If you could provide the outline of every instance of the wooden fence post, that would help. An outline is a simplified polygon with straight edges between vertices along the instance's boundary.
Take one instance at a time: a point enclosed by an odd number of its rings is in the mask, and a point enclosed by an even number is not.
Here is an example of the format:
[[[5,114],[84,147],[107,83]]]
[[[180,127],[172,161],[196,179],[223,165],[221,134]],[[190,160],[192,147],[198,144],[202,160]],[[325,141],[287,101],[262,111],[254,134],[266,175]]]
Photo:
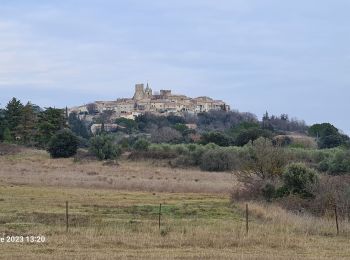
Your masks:
[[[161,226],[161,208],[162,204],[160,204],[159,209],[159,224],[158,222],[159,226],[159,230]]]
[[[336,223],[337,235],[339,235],[339,230],[338,217],[337,210],[337,206],[335,203],[334,205],[335,219]]]
[[[68,207],[68,201],[66,201],[66,232],[68,232],[69,223],[69,219],[68,216],[69,218]]]
[[[249,216],[248,213],[249,215],[248,208],[248,204],[246,204],[246,234],[248,234],[249,228]]]

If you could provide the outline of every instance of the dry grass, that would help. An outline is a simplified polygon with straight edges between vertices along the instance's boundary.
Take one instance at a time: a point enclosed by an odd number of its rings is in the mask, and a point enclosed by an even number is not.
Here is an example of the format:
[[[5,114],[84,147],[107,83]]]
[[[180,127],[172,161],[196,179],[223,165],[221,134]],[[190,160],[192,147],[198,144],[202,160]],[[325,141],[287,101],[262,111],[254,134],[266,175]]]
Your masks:
[[[68,258],[81,259],[187,259],[328,259],[350,258],[350,250],[348,245],[349,223],[341,223],[342,231],[341,236],[335,236],[334,224],[330,221],[291,214],[276,207],[249,203],[251,218],[249,235],[245,234],[244,205],[231,206],[226,197],[216,195],[160,193],[120,192],[109,190],[94,190],[88,189],[44,187],[40,188],[13,186],[15,187],[0,187],[0,233],[16,235],[41,234],[46,236],[47,244],[1,244],[2,258],[21,258],[25,256],[29,259],[45,258],[56,259]],[[64,202],[67,198],[70,202],[71,227],[67,235],[65,231],[64,218],[65,207]],[[158,229],[158,202],[163,202],[162,229]]]
[[[71,187],[104,188],[133,191],[180,192],[221,193],[229,193],[233,186],[234,182],[232,174],[228,173],[220,173],[204,172],[197,169],[173,169],[152,161],[129,161],[124,159],[114,166],[97,161],[86,161],[76,162],[72,159],[50,159],[48,154],[42,151],[27,150],[18,154],[0,157],[0,169],[1,183],[20,185],[37,185]]]
[[[292,141],[292,144],[296,145],[300,145],[302,147],[308,148],[312,148],[314,149],[318,147],[317,143],[315,139],[315,138],[310,137],[305,135],[300,135],[293,133],[295,134],[288,135],[288,137],[290,137]]]
[[[12,155],[17,154],[27,149],[24,148],[16,145],[11,144],[3,143],[0,142],[0,156],[8,155]]]
[[[1,244],[1,258],[8,259],[94,259],[301,259],[350,259],[350,250],[348,246],[350,231],[350,224],[344,221],[340,222],[341,234],[336,236],[334,220],[316,218],[306,215],[298,215],[287,212],[278,207],[250,202],[250,223],[249,234],[245,234],[244,210],[245,204],[231,205],[227,194],[234,182],[231,175],[223,173],[211,173],[194,170],[182,170],[169,168],[149,162],[130,162],[122,160],[118,165],[104,165],[100,162],[89,162],[77,163],[70,159],[51,160],[45,152],[26,150],[19,154],[0,156],[0,235],[45,235],[48,241],[43,244]],[[65,200],[69,200],[70,222],[69,233],[65,232]],[[159,203],[162,203],[162,228],[158,230],[158,215]]]

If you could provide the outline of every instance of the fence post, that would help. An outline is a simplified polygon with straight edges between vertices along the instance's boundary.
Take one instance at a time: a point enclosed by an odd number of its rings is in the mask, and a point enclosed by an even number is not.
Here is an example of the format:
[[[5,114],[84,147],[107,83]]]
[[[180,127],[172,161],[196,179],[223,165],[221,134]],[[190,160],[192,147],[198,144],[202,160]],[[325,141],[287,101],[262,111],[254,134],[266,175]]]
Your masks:
[[[334,205],[335,219],[336,223],[337,235],[339,235],[339,230],[338,217],[337,210],[337,206],[335,203]]]
[[[69,218],[68,209],[68,201],[66,201],[66,232],[68,232],[69,223],[69,219],[68,216]]]
[[[162,204],[160,204],[159,209],[159,224],[158,222],[159,226],[159,230],[161,226],[161,208]]]
[[[246,204],[246,234],[248,234],[249,228],[249,216],[248,213],[249,215],[248,208],[248,204]]]

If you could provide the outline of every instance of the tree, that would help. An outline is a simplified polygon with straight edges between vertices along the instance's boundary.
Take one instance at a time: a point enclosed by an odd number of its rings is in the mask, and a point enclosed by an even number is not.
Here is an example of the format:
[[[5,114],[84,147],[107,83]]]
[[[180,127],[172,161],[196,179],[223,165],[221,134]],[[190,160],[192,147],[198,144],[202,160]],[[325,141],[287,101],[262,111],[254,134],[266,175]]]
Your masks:
[[[237,166],[237,162],[238,160],[237,155],[222,147],[218,147],[220,148],[210,149],[206,150],[203,154],[201,160],[200,167],[202,170],[211,171],[223,171],[232,170]]]
[[[16,137],[19,124],[20,124],[22,118],[23,106],[20,100],[15,99],[17,98],[12,98],[12,100],[7,104],[5,112],[5,118],[7,122],[7,126],[9,129],[13,140]]]
[[[99,123],[103,124],[110,123],[111,121],[111,117],[115,112],[112,110],[104,110],[97,119],[96,122]]]
[[[184,124],[186,123],[185,118],[181,116],[178,116],[171,114],[166,117],[166,118],[170,125],[180,124]]]
[[[310,127],[308,131],[309,135],[313,136],[314,137],[322,137],[330,135],[336,135],[339,133],[337,128],[331,124],[329,123],[324,123],[320,124],[315,124]]]
[[[45,110],[39,114],[38,126],[37,137],[36,137],[38,144],[42,147],[46,147],[50,140],[53,135],[58,131],[62,129],[66,126],[66,122],[64,110],[62,109],[58,109],[49,107]]]
[[[36,111],[34,107],[31,103],[28,102],[22,109],[22,113],[19,125],[17,126],[17,130],[18,134],[21,138],[21,142],[25,144],[28,144],[33,143],[35,136],[37,120],[37,115]]]
[[[0,141],[4,140],[4,133],[6,128],[9,131],[7,124],[7,122],[5,116],[5,111],[4,109],[0,109]]]
[[[114,140],[111,136],[103,134],[104,135],[99,135],[91,138],[90,140],[90,144],[89,149],[91,153],[95,155],[98,159],[103,160],[111,159],[115,159],[121,155],[121,150],[118,146],[114,144]]]
[[[129,133],[129,134],[131,133],[137,129],[137,124],[135,120],[124,118],[117,118],[115,121],[115,123],[121,126],[125,127],[125,132]]]
[[[11,137],[11,133],[9,129],[10,128],[5,128],[3,134],[3,141],[7,143],[11,143],[13,140],[12,135]]]
[[[337,134],[332,134],[334,135],[329,135],[320,137],[319,142],[318,140],[318,145],[320,149],[324,149],[337,147],[343,144],[343,140],[344,141],[341,135]]]
[[[204,113],[200,113],[196,116],[198,117],[197,122],[198,128],[202,130],[209,131],[217,130],[218,131],[222,131],[226,130],[243,122],[257,122],[256,116],[250,113],[242,113],[235,111],[227,111],[229,112],[218,110],[219,111],[213,110]]]
[[[73,112],[69,114],[68,119],[68,124],[70,128],[75,134],[84,138],[89,138],[89,133],[86,126],[82,120],[81,121],[77,114],[78,113]]]
[[[290,193],[295,194],[299,194],[304,197],[313,197],[313,190],[318,181],[318,175],[316,171],[312,169],[307,167],[301,163],[292,163],[286,167],[283,173],[283,178],[284,186]]]
[[[246,129],[241,131],[237,136],[235,139],[235,145],[239,146],[243,146],[248,143],[254,141],[260,137],[268,138],[272,137],[272,133],[269,131],[264,129],[256,128],[249,128],[251,129]]]
[[[54,134],[51,138],[48,146],[48,150],[52,158],[67,158],[72,156],[76,154],[78,146],[78,139],[76,135],[71,131],[68,129],[63,129]]]
[[[201,137],[200,143],[203,144],[214,143],[220,146],[229,146],[233,143],[233,139],[229,136],[223,133],[218,131],[213,131],[215,132],[210,132],[204,133]]]
[[[270,119],[269,115],[267,111],[266,112],[263,116],[262,121],[262,128],[265,129],[272,131],[274,131],[273,125],[271,123],[271,117]]]
[[[272,131],[272,129],[279,131],[296,131],[301,133],[305,133],[308,129],[304,121],[293,118],[290,120],[288,115],[286,114],[282,114],[279,116],[271,115],[268,120],[268,125],[270,125]]]
[[[135,122],[137,123],[137,126],[140,131],[151,132],[156,129],[164,127],[169,127],[170,125],[168,119],[164,116],[158,116],[151,113],[147,113],[140,115],[135,118]]]
[[[187,124],[180,123],[176,123],[173,127],[174,129],[182,133],[182,135],[184,135],[188,132],[189,128],[185,125]]]
[[[309,129],[309,135],[310,135],[317,138],[318,140],[318,144],[320,149],[332,148],[345,144],[349,143],[349,137],[345,135],[340,133],[338,129],[336,127],[329,123],[323,123],[321,124],[316,124],[312,125]]]
[[[181,133],[174,129],[169,127],[162,127],[157,130],[152,131],[151,136],[152,142],[157,143],[178,143],[180,140],[181,142],[182,137]]]
[[[243,122],[238,125],[230,129],[228,132],[233,138],[234,140],[234,144],[238,146],[243,146],[249,142],[250,142],[254,141],[260,137],[270,138],[273,134],[269,131],[261,128],[259,124],[255,122]]]
[[[274,146],[271,141],[271,140],[261,137],[251,144],[247,145],[248,151],[248,157],[243,166],[243,177],[248,181],[252,179],[268,180],[272,180],[276,178],[281,176],[285,165],[286,165],[287,161],[284,149],[279,147]]]

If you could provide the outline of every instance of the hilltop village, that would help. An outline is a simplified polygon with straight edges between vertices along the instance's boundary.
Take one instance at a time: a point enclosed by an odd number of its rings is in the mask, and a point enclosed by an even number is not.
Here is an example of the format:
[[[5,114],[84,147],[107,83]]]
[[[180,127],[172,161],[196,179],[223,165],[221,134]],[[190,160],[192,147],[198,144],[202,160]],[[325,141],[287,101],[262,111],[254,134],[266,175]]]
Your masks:
[[[114,101],[97,101],[85,105],[69,108],[68,113],[76,112],[80,118],[88,121],[92,121],[93,117],[104,113],[107,110],[112,118],[121,118],[133,119],[137,116],[147,112],[158,114],[175,114],[179,115],[185,112],[195,114],[202,112],[207,112],[211,110],[220,110],[229,111],[231,107],[221,100],[215,100],[209,97],[203,96],[195,98],[191,98],[184,95],[173,94],[171,90],[160,90],[160,92],[153,92],[148,83],[147,83],[146,87],[142,84],[136,84],[134,94],[132,98],[121,98]]]

